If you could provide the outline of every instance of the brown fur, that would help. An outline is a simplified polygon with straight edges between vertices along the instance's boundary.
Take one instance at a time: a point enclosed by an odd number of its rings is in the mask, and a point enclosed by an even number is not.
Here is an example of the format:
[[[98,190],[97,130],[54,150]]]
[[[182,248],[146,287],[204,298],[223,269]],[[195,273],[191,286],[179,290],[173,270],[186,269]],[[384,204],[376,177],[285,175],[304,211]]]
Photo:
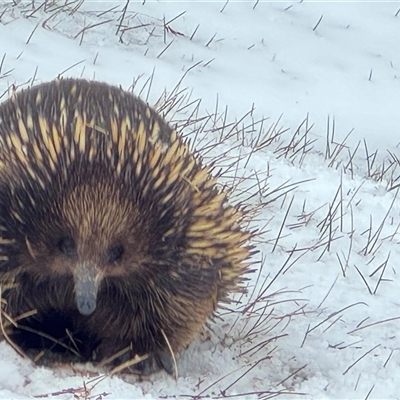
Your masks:
[[[80,80],[61,80],[38,86],[18,94],[0,106],[0,283],[3,288],[4,312],[13,318],[31,310],[37,310],[35,315],[19,321],[19,326],[8,329],[13,341],[28,352],[34,349],[58,354],[61,361],[102,361],[128,346],[133,346],[127,357],[148,354],[170,371],[165,355],[169,352],[165,336],[175,353],[192,341],[221,300],[225,300],[230,291],[238,290],[250,251],[247,241],[251,235],[240,227],[242,213],[236,208],[227,205],[227,195],[219,192],[208,168],[190,153],[186,145],[156,113],[136,97],[108,85]],[[24,326],[56,338],[62,346],[26,330]],[[12,282],[13,288],[5,289]]]

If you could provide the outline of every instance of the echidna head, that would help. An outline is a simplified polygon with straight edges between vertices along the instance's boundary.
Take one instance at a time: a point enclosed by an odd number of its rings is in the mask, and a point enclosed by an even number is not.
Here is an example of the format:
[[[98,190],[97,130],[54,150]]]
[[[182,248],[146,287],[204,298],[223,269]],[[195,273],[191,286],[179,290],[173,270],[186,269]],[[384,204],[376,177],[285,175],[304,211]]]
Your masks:
[[[53,268],[62,268],[60,272],[66,274],[73,274],[76,304],[80,314],[89,315],[96,309],[96,301],[100,283],[105,276],[112,277],[122,277],[129,272],[126,265],[130,265],[129,271],[139,264],[139,259],[143,256],[147,249],[143,248],[143,243],[136,237],[135,221],[139,224],[135,217],[135,212],[129,201],[118,196],[119,192],[108,184],[97,183],[92,185],[87,184],[76,187],[62,200],[60,216],[63,220],[61,225],[65,228],[66,232],[57,239],[56,248],[56,258],[53,262]]]
[[[31,199],[25,199],[21,208],[15,200],[7,213],[16,217],[11,224],[18,229],[20,238],[17,242],[23,247],[19,256],[19,264],[38,280],[47,278],[54,283],[60,278],[66,282],[73,280],[74,295],[77,308],[82,315],[91,315],[95,310],[100,288],[107,290],[107,282],[128,280],[135,282],[144,281],[159,271],[154,265],[164,262],[165,267],[169,253],[178,247],[177,235],[170,236],[167,241],[164,236],[165,232],[171,229],[171,223],[179,232],[179,225],[174,226],[173,218],[162,218],[160,212],[169,217],[168,203],[162,211],[150,201],[143,201],[138,198],[134,188],[127,186],[116,174],[99,169],[99,173],[89,176],[84,174],[77,182],[73,179],[62,181],[55,179],[55,190],[42,193],[48,198],[41,198],[41,190],[36,186]],[[16,190],[26,194],[27,187]],[[65,308],[74,307],[74,304],[64,304]],[[14,193],[14,200],[19,194]]]

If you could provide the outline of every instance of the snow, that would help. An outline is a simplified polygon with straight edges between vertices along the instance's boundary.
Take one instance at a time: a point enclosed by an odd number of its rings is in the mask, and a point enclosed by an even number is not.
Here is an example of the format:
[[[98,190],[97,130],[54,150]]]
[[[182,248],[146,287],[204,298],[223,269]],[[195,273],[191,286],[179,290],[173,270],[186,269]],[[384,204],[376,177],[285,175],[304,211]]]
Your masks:
[[[6,342],[0,342],[0,398],[54,397],[59,399],[82,398],[222,398],[226,397],[269,398],[398,398],[397,372],[400,364],[398,278],[400,206],[397,191],[400,115],[398,108],[400,81],[399,5],[393,2],[176,1],[130,2],[121,24],[125,2],[83,1],[53,3],[40,1],[4,2],[0,3],[0,97],[6,100],[12,84],[19,90],[61,76],[95,79],[130,89],[158,108],[171,92],[183,97],[165,117],[179,126],[189,117],[200,121],[182,130],[204,154],[205,161],[217,160],[224,173],[220,181],[235,187],[231,201],[243,201],[259,210],[251,225],[261,230],[254,241],[260,253],[254,257],[256,270],[249,283],[249,294],[240,299],[240,305],[219,310],[219,316],[178,359],[179,379],[160,373],[142,381],[125,376],[109,376],[89,365],[48,369],[21,358]],[[236,121],[237,127],[220,128]],[[268,142],[261,146],[260,133]]]

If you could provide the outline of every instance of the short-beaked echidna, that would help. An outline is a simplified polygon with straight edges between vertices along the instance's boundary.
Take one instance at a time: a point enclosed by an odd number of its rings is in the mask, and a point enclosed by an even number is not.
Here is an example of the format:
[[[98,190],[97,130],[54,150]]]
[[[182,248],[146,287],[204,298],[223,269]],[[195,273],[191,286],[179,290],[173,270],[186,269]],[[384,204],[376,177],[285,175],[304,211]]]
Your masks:
[[[42,360],[106,362],[129,346],[129,351],[113,360],[114,364],[136,356],[150,356],[138,366],[149,373],[156,364],[171,372],[172,363],[169,354],[180,350],[192,340],[215,310],[219,301],[226,300],[229,292],[239,290],[251,251],[248,241],[251,235],[241,224],[243,214],[239,207],[228,205],[226,192],[218,188],[209,168],[190,152],[188,145],[153,109],[131,94],[106,84],[72,79],[62,79],[21,91],[0,105],[0,283],[2,307],[2,333],[15,347]]]

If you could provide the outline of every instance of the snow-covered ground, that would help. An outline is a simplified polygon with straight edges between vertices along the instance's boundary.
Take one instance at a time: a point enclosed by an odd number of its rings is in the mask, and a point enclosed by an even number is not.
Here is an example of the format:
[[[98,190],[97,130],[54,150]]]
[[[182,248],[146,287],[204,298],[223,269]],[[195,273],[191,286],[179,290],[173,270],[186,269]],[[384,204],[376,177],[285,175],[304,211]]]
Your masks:
[[[140,382],[128,377],[108,376],[90,366],[61,367],[53,370],[37,366],[19,356],[4,342],[0,343],[0,398],[52,397],[57,398],[204,398],[399,398],[400,341],[397,332],[400,326],[399,231],[400,226],[398,133],[400,128],[400,3],[384,2],[189,1],[8,1],[0,1],[0,97],[5,100],[14,86],[18,90],[62,76],[96,79],[131,90],[155,106],[192,139],[207,161],[215,160],[224,173],[220,181],[235,187],[231,200],[247,203],[257,211],[251,224],[260,230],[255,242],[260,252],[255,258],[256,270],[238,307],[221,308],[218,319],[179,357],[177,381],[162,372]]]

